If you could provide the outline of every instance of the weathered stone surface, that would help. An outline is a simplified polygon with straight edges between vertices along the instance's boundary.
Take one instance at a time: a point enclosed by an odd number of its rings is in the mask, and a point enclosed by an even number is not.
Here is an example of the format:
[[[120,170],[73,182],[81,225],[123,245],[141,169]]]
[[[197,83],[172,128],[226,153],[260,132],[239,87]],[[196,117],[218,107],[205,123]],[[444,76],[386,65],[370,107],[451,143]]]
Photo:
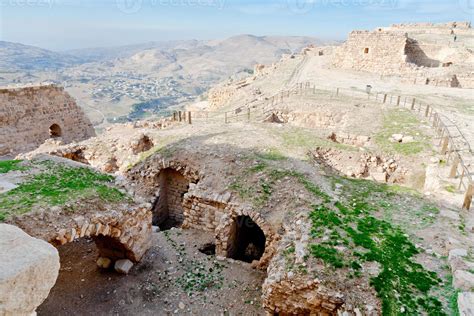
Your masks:
[[[127,259],[123,259],[115,262],[115,266],[114,267],[117,272],[124,274],[128,274],[130,270],[133,266],[133,262]]]
[[[444,217],[457,221],[460,219],[459,214],[453,211],[447,210],[442,210],[441,209],[440,216]]]
[[[44,241],[31,237],[20,229],[14,226],[0,223],[0,315],[32,315],[37,307],[45,300],[56,281],[60,267],[58,251],[52,246]]]
[[[474,315],[474,292],[466,292],[462,293],[458,293],[458,308],[460,316],[470,316]]]
[[[466,291],[470,291],[474,289],[474,274],[467,271],[461,270],[457,270],[454,274],[453,284],[456,289],[458,289]]]
[[[86,139],[95,135],[92,124],[71,96],[61,87],[53,85],[43,85],[20,88],[6,88],[0,89],[0,115],[2,126],[0,130],[0,139],[5,140],[4,148],[0,154],[16,153],[25,152],[36,148],[46,140],[53,138],[58,139],[66,143]]]

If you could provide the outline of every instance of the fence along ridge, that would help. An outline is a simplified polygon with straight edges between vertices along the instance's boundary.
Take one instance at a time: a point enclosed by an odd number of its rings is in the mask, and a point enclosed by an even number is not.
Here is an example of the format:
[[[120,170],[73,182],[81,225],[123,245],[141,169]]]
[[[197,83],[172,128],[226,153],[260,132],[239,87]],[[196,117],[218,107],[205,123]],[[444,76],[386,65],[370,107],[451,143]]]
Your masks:
[[[407,107],[412,111],[422,115],[430,121],[440,140],[439,145],[441,148],[440,153],[446,156],[448,165],[452,160],[452,164],[449,176],[451,178],[455,178],[459,177],[460,181],[458,187],[458,191],[463,187],[465,188],[465,195],[462,208],[466,210],[470,209],[474,193],[473,174],[469,168],[470,166],[463,155],[469,156],[474,162],[474,156],[469,143],[457,125],[452,122],[449,118],[435,110],[433,106],[418,100],[414,97],[397,95],[380,92],[373,94],[365,92],[369,101],[372,97],[377,101],[391,105],[395,102],[396,106]],[[335,96],[338,97],[340,93],[347,89],[336,88]],[[459,134],[454,136],[449,129],[449,127],[454,127]],[[361,94],[365,93],[355,90],[350,90],[354,97],[356,93]],[[459,143],[462,143],[464,148],[459,147]],[[455,140],[461,138],[461,142]],[[445,123],[447,119],[450,124]],[[382,96],[379,100],[379,95]]]
[[[465,188],[465,195],[462,208],[466,210],[470,209],[474,193],[473,174],[469,169],[469,165],[464,158],[462,154],[467,154],[474,160],[474,156],[470,144],[465,137],[456,124],[455,124],[443,114],[438,113],[433,106],[416,99],[415,97],[392,94],[382,92],[370,93],[354,89],[336,88],[334,93],[330,97],[337,97],[345,91],[349,91],[349,96],[362,98],[365,97],[369,100],[373,99],[377,102],[391,105],[402,106],[411,110],[426,118],[432,122],[432,126],[435,130],[440,140],[439,145],[441,148],[440,152],[447,157],[447,164],[452,163],[449,178],[460,178],[458,189]],[[306,82],[296,84],[293,88],[279,92],[257,104],[252,107],[245,107],[238,108],[242,111],[236,113],[237,109],[229,111],[193,111],[194,114],[205,113],[207,119],[220,119],[224,118],[225,123],[229,123],[234,120],[237,122],[242,117],[250,122],[252,109],[256,112],[261,111],[261,115],[269,114],[275,111],[271,107],[276,105],[292,95],[303,95],[303,91],[311,91],[316,95],[316,85]],[[191,112],[185,112],[182,115],[180,111],[173,113],[173,120],[188,121],[191,125]],[[453,135],[448,127],[454,127],[459,135]],[[461,139],[462,145],[468,148],[460,148],[456,139]],[[215,114],[215,116],[210,118],[208,114]],[[452,124],[446,124],[445,120],[447,120]],[[263,105],[263,109],[258,107]],[[218,116],[223,114],[223,118]],[[265,109],[266,106],[271,108]]]

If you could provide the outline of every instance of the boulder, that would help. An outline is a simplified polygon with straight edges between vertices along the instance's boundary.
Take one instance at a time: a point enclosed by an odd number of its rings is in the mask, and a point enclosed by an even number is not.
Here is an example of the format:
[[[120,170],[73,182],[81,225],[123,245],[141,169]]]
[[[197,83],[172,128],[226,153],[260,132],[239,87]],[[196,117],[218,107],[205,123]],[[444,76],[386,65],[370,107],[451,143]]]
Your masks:
[[[402,142],[404,135],[400,134],[393,134],[391,139],[392,139],[393,142]]]
[[[462,316],[470,316],[474,315],[474,292],[465,292],[463,293],[459,293],[458,296],[458,305],[459,315]]]
[[[35,309],[46,299],[58,276],[60,265],[58,252],[53,246],[46,242],[32,237],[27,234],[15,226],[0,223],[0,315],[31,315],[35,313]]]
[[[130,270],[133,266],[133,262],[127,259],[123,259],[115,262],[115,266],[114,267],[117,272],[123,274],[128,274]]]
[[[403,143],[410,143],[414,142],[414,137],[412,136],[404,136],[401,141]]]
[[[473,289],[474,289],[474,274],[467,271],[462,270],[458,270],[454,272],[453,285],[456,289],[459,289],[465,291],[469,291]]]

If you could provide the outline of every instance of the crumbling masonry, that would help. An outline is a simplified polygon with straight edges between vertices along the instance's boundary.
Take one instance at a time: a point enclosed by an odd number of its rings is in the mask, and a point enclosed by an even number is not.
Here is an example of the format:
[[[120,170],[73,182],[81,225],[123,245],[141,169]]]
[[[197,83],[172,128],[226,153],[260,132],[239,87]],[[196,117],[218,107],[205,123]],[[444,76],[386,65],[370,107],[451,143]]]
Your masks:
[[[52,138],[59,139],[66,143],[83,140],[96,135],[91,123],[84,113],[71,96],[61,87],[53,85],[42,85],[19,88],[6,88],[0,89],[0,155],[15,154],[32,150],[39,146],[46,140]]]

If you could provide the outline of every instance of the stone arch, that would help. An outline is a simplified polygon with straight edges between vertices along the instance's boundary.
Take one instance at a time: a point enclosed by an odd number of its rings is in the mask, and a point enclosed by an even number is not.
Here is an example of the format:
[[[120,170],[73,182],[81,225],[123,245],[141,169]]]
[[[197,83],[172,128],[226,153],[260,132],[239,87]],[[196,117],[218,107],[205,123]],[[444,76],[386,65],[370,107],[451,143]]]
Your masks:
[[[233,209],[231,213],[223,216],[221,223],[216,230],[216,255],[249,262],[245,259],[253,259],[252,266],[258,268],[265,268],[270,260],[274,255],[278,238],[269,224],[256,212],[239,209]],[[254,256],[244,253],[248,251],[255,252]],[[251,249],[247,248],[252,244]]]
[[[260,260],[265,250],[265,242],[266,238],[261,228],[248,216],[240,215],[235,218],[231,226],[227,250],[227,257],[238,260],[251,263],[255,260]]]
[[[49,242],[56,246],[60,246],[74,241],[81,238],[89,238],[93,239],[98,249],[100,257],[106,257],[113,261],[127,258],[134,262],[138,262],[149,248],[151,244],[151,212],[145,209],[131,211],[126,217],[121,217],[116,214],[111,214],[110,216],[97,218],[78,218],[73,221],[65,228],[61,229],[50,238]]]
[[[62,130],[60,126],[58,124],[54,123],[49,128],[49,132],[50,138],[57,138],[62,136]]]
[[[193,181],[178,170],[168,166],[167,168],[161,169],[158,175],[159,194],[154,203],[153,208],[153,225],[159,226],[163,231],[172,227],[180,227],[183,223],[185,218],[184,213],[184,208],[183,204],[184,200],[184,195],[188,192],[190,185]]]

